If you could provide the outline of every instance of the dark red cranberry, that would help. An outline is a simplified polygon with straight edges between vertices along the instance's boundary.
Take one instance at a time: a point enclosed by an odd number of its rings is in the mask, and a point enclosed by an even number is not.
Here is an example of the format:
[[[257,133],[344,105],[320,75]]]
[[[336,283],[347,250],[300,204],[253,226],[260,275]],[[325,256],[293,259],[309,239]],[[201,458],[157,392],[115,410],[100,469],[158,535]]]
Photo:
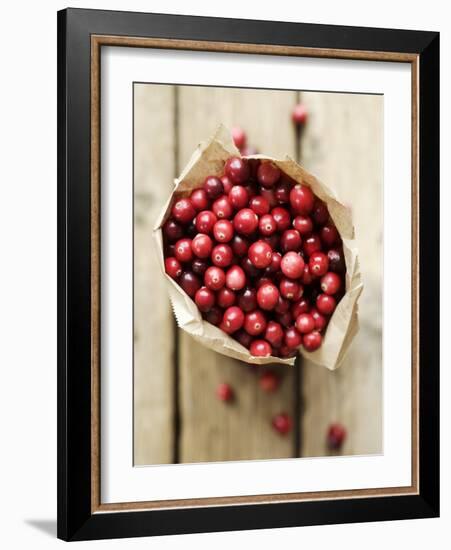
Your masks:
[[[217,292],[216,299],[217,303],[220,307],[225,309],[235,304],[236,296],[234,292],[228,288],[224,287]]]
[[[247,254],[250,243],[247,239],[239,235],[234,235],[231,245],[233,251],[236,256],[241,257],[246,256]],[[233,226],[232,229],[233,231]]]
[[[248,257],[241,259],[240,265],[248,276],[252,278],[256,277],[260,274],[260,270],[254,266],[254,265]]]
[[[261,269],[265,268],[271,264],[272,258],[272,250],[270,245],[261,240],[253,243],[249,248],[248,256],[251,261],[255,267]]]
[[[288,312],[290,309],[291,304],[289,300],[280,296],[279,297],[278,302],[274,309],[278,313],[282,314]]]
[[[194,208],[198,211],[206,210],[209,205],[209,201],[205,189],[199,188],[193,190],[190,197],[191,202]]]
[[[285,359],[295,357],[297,354],[297,350],[295,349],[288,348],[287,346],[283,345],[276,351],[278,351],[279,358],[280,357]]]
[[[194,300],[198,308],[202,312],[207,312],[214,306],[215,302],[215,294],[211,290],[206,287],[201,287],[196,292]]]
[[[281,413],[274,416],[272,420],[272,425],[275,430],[282,435],[285,435],[291,431],[293,422],[290,416],[286,413]]]
[[[230,241],[233,237],[234,231],[233,224],[229,220],[223,219],[222,220],[218,220],[215,224],[213,228],[213,235],[216,240],[221,243],[225,243]]]
[[[250,355],[257,357],[269,357],[272,353],[272,349],[270,344],[266,340],[260,339],[252,341],[250,348]]]
[[[233,255],[232,250],[229,245],[225,244],[219,244],[214,247],[211,254],[211,259],[214,265],[222,268],[227,267],[232,263]]]
[[[194,219],[186,226],[185,231],[185,236],[186,236],[192,239],[193,238],[195,237],[198,232],[195,223],[195,219]]]
[[[302,343],[302,337],[295,327],[291,326],[293,327],[289,327],[285,330],[284,341],[285,345],[289,348],[291,349],[295,349],[299,347]]]
[[[231,306],[225,310],[222,321],[221,325],[225,331],[229,334],[233,333],[240,329],[243,325],[244,321],[244,314],[240,307],[235,306]]]
[[[206,210],[197,214],[195,223],[197,231],[200,233],[209,234],[212,232],[214,226],[217,221],[216,215],[212,211]]]
[[[327,255],[321,252],[315,252],[310,256],[309,261],[309,267],[310,273],[316,277],[320,277],[327,273],[329,265],[329,261]]]
[[[250,287],[246,287],[239,295],[238,300],[238,304],[241,309],[246,313],[250,312],[256,309],[257,305],[257,293],[255,289]]]
[[[247,236],[252,234],[257,229],[258,225],[258,217],[253,210],[248,208],[244,208],[239,210],[235,216],[233,221],[235,229],[238,233]]]
[[[195,255],[199,258],[204,259],[209,257],[212,251],[213,243],[210,237],[206,234],[198,233],[194,238],[191,243],[191,248]]]
[[[297,252],[290,251],[285,254],[282,258],[281,263],[281,270],[285,276],[294,279],[298,279],[303,274],[304,266],[304,261],[302,257]]]
[[[224,271],[220,268],[215,266],[210,266],[206,271],[204,276],[204,280],[205,286],[212,290],[217,291],[222,288],[225,284],[226,278]]]
[[[230,191],[228,197],[231,204],[236,210],[246,207],[249,201],[249,197],[248,192],[246,188],[240,185],[235,185]]]
[[[208,176],[205,180],[203,187],[207,195],[210,200],[215,200],[224,193],[224,187],[222,181],[218,177],[214,176]]]
[[[314,252],[321,251],[322,248],[321,241],[318,235],[314,234],[312,234],[304,239],[303,244],[303,249],[304,253],[308,256],[311,256]]]
[[[166,273],[172,278],[175,279],[179,277],[182,273],[182,267],[179,261],[174,257],[167,257],[165,260],[165,269]]]
[[[292,305],[291,310],[294,319],[296,319],[299,315],[303,314],[308,313],[310,309],[310,305],[307,299],[305,298],[301,298],[301,299],[297,301]]]
[[[291,219],[290,214],[286,208],[278,206],[272,209],[271,214],[276,222],[278,231],[282,232],[289,228],[291,223]]]
[[[303,338],[302,342],[304,347],[307,351],[312,352],[318,349],[321,345],[322,341],[322,337],[319,331],[313,331],[309,333],[304,335]]]
[[[235,266],[230,267],[226,274],[226,285],[230,290],[237,291],[243,289],[246,283],[246,277],[245,273],[241,267],[237,265],[233,265]]]
[[[318,198],[315,202],[312,213],[312,217],[315,222],[319,225],[325,225],[329,218],[329,213],[326,204]]]
[[[193,258],[193,253],[191,245],[192,243],[191,239],[187,238],[183,238],[178,241],[175,246],[175,255],[176,259],[180,262],[190,262]]]
[[[249,207],[259,216],[263,216],[269,213],[270,209],[270,204],[266,198],[258,195],[251,198],[249,202]]]
[[[275,285],[271,283],[265,283],[260,286],[257,292],[257,301],[260,308],[267,311],[273,310],[276,305],[278,301],[279,295],[279,291]]]
[[[321,332],[327,325],[327,318],[319,312],[316,308],[312,308],[310,312],[314,320],[315,328],[317,330]]]
[[[311,332],[315,329],[315,324],[314,319],[312,315],[308,313],[301,313],[296,319],[295,326],[299,333],[304,334]]]
[[[343,273],[346,268],[343,254],[342,250],[335,249],[331,249],[328,251],[329,267],[330,271],[337,273]]]
[[[313,228],[313,224],[312,219],[308,216],[303,216],[299,215],[294,218],[293,222],[293,226],[302,236],[307,235],[312,232]]]
[[[280,266],[282,257],[280,253],[278,252],[273,252],[272,255],[271,263],[265,269],[265,275],[272,275],[276,273],[280,270]]]
[[[208,262],[199,258],[194,258],[191,264],[192,271],[197,274],[203,276],[209,266]]]
[[[299,126],[303,126],[306,122],[308,114],[306,106],[302,103],[298,103],[294,108],[292,112],[292,120],[295,124]]]
[[[241,150],[246,144],[247,138],[246,134],[243,129],[237,126],[233,127],[232,126],[231,132],[232,138],[236,147]]]
[[[254,284],[257,290],[262,286],[266,284],[273,284],[273,282],[271,278],[263,275],[255,280]]]
[[[233,213],[233,207],[230,200],[228,195],[222,195],[214,201],[212,206],[212,210],[218,219],[228,219],[232,217]]]
[[[324,293],[329,295],[333,295],[338,293],[341,287],[341,280],[340,276],[333,272],[327,272],[321,279],[321,289]]]
[[[229,384],[225,383],[222,383],[217,386],[216,391],[216,395],[218,399],[224,402],[230,402],[232,401],[234,397],[234,393],[232,388]]]
[[[290,192],[292,187],[289,182],[285,181],[280,181],[275,188],[275,195],[276,199],[279,204],[285,204],[289,203],[289,198]]]
[[[182,238],[183,234],[183,229],[174,219],[170,219],[163,225],[163,233],[165,237],[169,242],[173,243]]]
[[[267,371],[262,373],[259,379],[259,383],[262,390],[266,392],[274,392],[278,388],[280,381],[279,377],[272,371]]]
[[[237,340],[241,345],[248,349],[249,349],[252,341],[253,337],[247,333],[244,329],[240,329],[235,333],[233,334],[233,338]]]
[[[319,294],[316,299],[316,306],[319,312],[324,315],[331,315],[334,311],[336,307],[336,301],[334,297],[326,294]]]
[[[259,231],[261,235],[266,236],[270,236],[277,231],[277,225],[275,220],[270,214],[266,214],[261,217],[259,221]]]
[[[254,182],[249,182],[245,185],[244,186],[248,194],[249,200],[258,194],[258,187],[256,183]]]
[[[244,320],[244,328],[247,332],[253,336],[257,336],[265,331],[267,323],[266,318],[262,311],[258,310],[251,311],[253,312],[246,313]]]
[[[240,184],[246,182],[249,178],[250,173],[249,166],[246,160],[238,157],[231,157],[226,161],[224,169],[225,173],[234,183],[238,183]]]
[[[186,271],[180,276],[179,283],[182,289],[192,298],[196,294],[197,290],[201,287],[201,283],[199,277],[191,271]]]
[[[261,162],[257,172],[257,178],[260,184],[265,188],[269,188],[273,187],[280,177],[280,171],[278,167],[274,163],[270,162]]]
[[[267,237],[262,237],[264,238],[260,240],[262,240],[270,245],[270,247],[274,250],[278,248],[279,248],[280,242],[280,237],[278,233],[276,233],[272,235]]]
[[[181,198],[175,202],[172,208],[172,216],[180,223],[184,224],[188,224],[196,215],[196,211],[194,207],[189,198]]]
[[[321,228],[320,232],[320,236],[323,243],[329,248],[333,246],[340,241],[340,237],[336,227],[330,220],[328,223]]]
[[[331,450],[339,450],[342,446],[346,438],[347,433],[345,428],[342,424],[338,423],[334,423],[329,426],[326,439],[327,445]]]
[[[298,283],[298,282],[288,278],[283,277],[281,280],[279,285],[280,293],[283,297],[289,300],[294,301],[298,301],[302,297],[303,291],[303,286]]]
[[[301,237],[298,231],[294,229],[288,229],[283,232],[281,237],[280,244],[282,252],[297,251],[301,250],[302,241]]]
[[[305,264],[304,266],[304,270],[302,276],[302,283],[305,285],[310,285],[313,281],[314,278],[311,272],[308,264]]]
[[[269,321],[266,328],[265,334],[265,338],[273,347],[278,348],[282,344],[284,336],[284,332],[281,325],[274,321]]]
[[[166,244],[164,247],[164,253],[165,257],[174,257],[175,255],[175,244]]]
[[[269,204],[271,209],[277,206],[278,202],[275,193],[274,189],[270,189],[262,187],[259,188],[259,193]]]
[[[220,178],[224,188],[224,192],[225,194],[229,194],[234,184],[226,175],[224,175]]]
[[[295,213],[301,215],[305,215],[309,214],[312,210],[314,205],[315,197],[313,193],[309,187],[301,184],[296,184],[292,189],[290,193],[290,203],[292,208]]]

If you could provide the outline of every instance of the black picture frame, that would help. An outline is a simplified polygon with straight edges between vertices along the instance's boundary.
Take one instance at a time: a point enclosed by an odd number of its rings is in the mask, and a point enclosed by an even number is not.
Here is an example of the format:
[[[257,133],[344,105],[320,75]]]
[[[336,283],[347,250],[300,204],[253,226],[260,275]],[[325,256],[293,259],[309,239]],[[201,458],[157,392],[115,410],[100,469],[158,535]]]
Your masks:
[[[79,540],[281,527],[435,517],[439,515],[439,33],[429,32],[198,17],[76,9],[68,9],[58,12],[58,537],[65,540]],[[91,203],[91,96],[91,35],[105,35],[304,47],[347,51],[394,52],[418,55],[419,223],[419,491],[417,495],[389,496],[244,505],[211,506],[182,509],[162,509],[98,513],[92,512],[91,427]]]

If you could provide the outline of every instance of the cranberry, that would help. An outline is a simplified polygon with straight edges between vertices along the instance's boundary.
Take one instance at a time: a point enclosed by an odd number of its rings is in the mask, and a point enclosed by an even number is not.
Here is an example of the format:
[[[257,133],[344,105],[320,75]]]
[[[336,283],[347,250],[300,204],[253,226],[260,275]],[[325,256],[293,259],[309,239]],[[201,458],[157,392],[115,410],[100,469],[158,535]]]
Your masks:
[[[314,205],[315,197],[313,193],[309,187],[301,184],[296,184],[292,189],[290,193],[290,203],[293,210],[296,214],[305,215],[309,214],[312,210]]]
[[[222,181],[218,177],[214,176],[209,176],[205,179],[203,187],[206,193],[208,198],[212,200],[216,199],[224,193],[224,187]]]
[[[172,278],[175,279],[179,277],[182,273],[182,268],[180,262],[174,257],[167,257],[165,260],[165,270],[168,275]]]
[[[260,187],[259,192],[260,196],[261,196],[266,199],[271,208],[276,207],[278,203],[275,193],[274,189],[269,189],[264,187]]]
[[[180,276],[179,283],[182,289],[192,298],[196,294],[197,290],[201,287],[201,283],[199,277],[190,271],[186,271]]]
[[[312,214],[313,220],[319,225],[325,225],[329,218],[329,213],[326,204],[320,200],[316,200],[313,209]]]
[[[273,252],[271,262],[267,268],[265,268],[265,274],[270,275],[277,273],[280,269],[280,266],[282,257],[280,253],[278,252]]]
[[[246,276],[243,270],[240,266],[234,265],[227,271],[226,276],[226,286],[230,289],[234,291],[240,290],[245,287],[246,281]]]
[[[256,309],[257,305],[257,293],[255,289],[250,287],[245,288],[240,294],[238,298],[238,305],[243,311],[247,313],[252,311]]]
[[[243,312],[240,307],[235,306],[231,306],[225,310],[223,317],[222,324],[226,332],[230,334],[240,329],[243,325],[245,316]]]
[[[172,216],[180,223],[184,224],[188,224],[196,215],[196,211],[194,207],[189,198],[181,198],[175,202],[172,208]]]
[[[299,251],[301,247],[302,241],[301,237],[298,231],[294,229],[288,229],[283,232],[281,237],[280,244],[282,252],[295,251]]]
[[[191,239],[187,238],[183,238],[176,242],[174,254],[176,258],[179,262],[190,262],[193,258],[193,253],[191,245],[192,243]]]
[[[219,307],[215,306],[213,306],[208,312],[203,314],[204,319],[208,322],[215,326],[218,326],[221,322],[223,316],[223,312]]]
[[[256,310],[246,314],[244,320],[244,328],[251,336],[256,336],[264,332],[267,324],[265,316],[261,310]]]
[[[197,257],[203,259],[208,258],[211,254],[213,243],[209,236],[201,233],[198,233],[191,242],[191,246],[192,250]]]
[[[229,384],[225,383],[222,383],[217,386],[216,391],[216,395],[218,399],[224,402],[228,402],[232,401],[234,397],[234,393],[232,388]]]
[[[260,240],[252,244],[249,248],[248,252],[248,256],[251,261],[255,267],[261,269],[265,268],[271,264],[272,258],[272,250],[269,244],[265,242]]]
[[[209,201],[205,189],[199,188],[192,191],[190,198],[192,204],[194,208],[198,211],[206,210],[209,205]]]
[[[340,290],[341,286],[341,278],[336,273],[332,272],[327,272],[321,279],[321,289],[325,294],[332,295],[336,294]]]
[[[281,281],[279,286],[280,290],[280,294],[285,298],[292,301],[298,301],[302,297],[303,291],[303,286],[297,282],[291,279],[283,277]]]
[[[293,318],[291,313],[292,312],[289,311],[282,313],[277,313],[275,316],[276,321],[282,325],[283,327],[287,328],[291,326],[293,322]]]
[[[269,311],[273,309],[276,305],[278,301],[279,295],[279,291],[275,285],[271,283],[265,283],[260,286],[257,293],[257,300],[258,304],[261,309]]]
[[[293,227],[302,235],[306,235],[312,232],[313,228],[313,224],[312,219],[308,216],[303,216],[299,215],[294,218],[293,223]]]
[[[270,236],[263,237],[263,241],[270,245],[270,246],[273,250],[279,248],[280,242],[280,237],[278,233],[276,233]]]
[[[304,253],[308,256],[310,256],[315,252],[321,251],[322,247],[321,245],[321,241],[318,235],[314,234],[312,234],[303,240],[303,249]]]
[[[229,245],[225,244],[219,244],[214,247],[211,254],[211,259],[214,265],[218,266],[223,268],[228,266],[232,263],[233,255],[232,250]]]
[[[297,301],[293,304],[291,308],[291,312],[294,318],[296,319],[299,315],[307,313],[310,311],[310,306],[308,300],[304,298],[301,298],[301,299]]]
[[[288,299],[284,298],[281,296],[279,296],[278,302],[274,309],[278,313],[282,314],[288,312],[290,308],[290,302]]]
[[[226,175],[224,175],[220,178],[224,188],[224,192],[225,194],[229,194],[234,184],[233,183]]]
[[[210,310],[214,306],[215,302],[215,295],[211,290],[206,287],[202,287],[196,292],[194,300],[198,308],[202,312],[206,312]]]
[[[231,132],[232,138],[236,147],[241,150],[246,144],[247,138],[246,134],[243,129],[237,126],[233,127],[232,126]]]
[[[280,181],[275,188],[275,195],[276,199],[279,204],[284,204],[289,203],[289,197],[291,189],[292,186],[286,181]]]
[[[330,221],[320,229],[320,236],[323,243],[329,248],[333,246],[338,242],[339,242],[340,238],[339,234],[334,224]]]
[[[165,237],[169,242],[173,243],[182,238],[183,234],[183,230],[181,226],[173,219],[169,219],[163,226],[163,233]]]
[[[225,309],[235,304],[236,296],[234,292],[228,288],[224,287],[217,292],[216,298],[217,303],[220,307]]]
[[[212,211],[206,210],[197,214],[195,223],[197,231],[200,233],[209,234],[212,232],[214,226],[217,221],[216,215]]]
[[[274,416],[272,420],[272,425],[275,430],[282,435],[284,435],[290,432],[292,428],[292,420],[290,416],[286,413],[281,413]]]
[[[233,338],[234,338],[243,346],[249,349],[253,338],[244,329],[240,329],[235,333],[233,334]]]
[[[329,263],[328,256],[321,252],[315,252],[310,256],[308,265],[311,274],[315,276],[323,276],[328,271]]]
[[[261,217],[259,221],[259,232],[264,236],[270,236],[275,233],[277,229],[277,225],[275,220],[274,219],[270,214],[266,214]]]
[[[312,308],[310,312],[314,320],[315,328],[317,330],[321,332],[327,325],[327,318],[319,312],[316,308]]]
[[[230,241],[233,237],[234,232],[233,225],[229,220],[223,219],[222,220],[218,220],[215,224],[213,228],[213,235],[216,240],[221,243],[225,243]]]
[[[253,210],[248,208],[244,208],[239,210],[235,216],[233,221],[234,225],[236,231],[241,234],[246,236],[250,235],[257,229],[258,225],[258,217]]]
[[[304,261],[302,257],[297,252],[290,251],[285,254],[282,258],[281,263],[281,270],[285,276],[294,279],[300,278],[303,273],[304,267]]]
[[[192,239],[198,232],[195,224],[195,220],[194,218],[185,228],[185,236],[186,236]]]
[[[288,358],[295,357],[297,354],[297,350],[291,349],[284,345],[283,345],[278,349],[278,353],[281,358]]]
[[[272,349],[270,344],[266,340],[260,339],[252,341],[250,348],[250,352],[252,356],[261,357],[269,357],[272,353]]]
[[[295,124],[300,126],[304,125],[307,119],[307,110],[305,105],[301,103],[298,103],[294,108],[292,112],[292,120]]]
[[[207,287],[212,290],[217,291],[223,287],[226,281],[226,277],[224,272],[221,268],[214,266],[210,266],[206,271],[204,277],[204,282]]]
[[[258,195],[250,199],[249,203],[249,207],[259,216],[263,216],[269,213],[270,209],[270,205],[267,199],[262,196]]]
[[[302,337],[295,327],[289,327],[285,330],[284,341],[284,342],[287,347],[291,349],[295,349],[299,347],[302,343]]]
[[[342,446],[346,438],[347,433],[345,428],[342,424],[338,423],[334,423],[329,426],[327,433],[326,441],[328,446],[331,450],[339,450]]]
[[[274,392],[279,385],[280,381],[279,377],[272,371],[267,371],[262,373],[260,377],[259,382],[261,389],[266,392]]]
[[[203,276],[209,266],[208,262],[205,261],[198,258],[196,258],[192,261],[191,265],[192,271],[197,274]]]
[[[312,315],[308,313],[301,313],[296,319],[295,326],[299,333],[304,334],[311,332],[315,329],[315,324],[314,319]]]
[[[260,270],[254,266],[254,265],[248,257],[242,259],[240,264],[243,269],[248,276],[251,277],[256,277],[260,274]]]
[[[249,177],[250,173],[249,166],[246,160],[238,157],[231,157],[226,161],[224,169],[226,175],[235,183],[243,183],[247,181]]]
[[[326,294],[319,294],[316,299],[316,306],[319,312],[324,315],[331,315],[336,307],[336,301],[334,297]]]
[[[258,168],[257,174],[257,178],[259,182],[263,187],[268,188],[273,187],[280,177],[280,170],[276,165],[271,162],[261,162]]]
[[[266,328],[265,334],[265,338],[273,347],[278,348],[283,343],[284,332],[281,325],[274,321],[269,321]]]
[[[246,207],[248,203],[249,199],[248,192],[246,188],[240,185],[235,185],[230,191],[228,197],[231,204],[236,210]]]
[[[245,186],[245,188],[248,194],[249,199],[253,198],[255,196],[258,194],[257,184],[254,182],[248,182]]]
[[[291,218],[288,210],[284,208],[279,206],[274,208],[271,212],[271,214],[276,222],[278,231],[282,232],[289,228],[291,223]]]
[[[223,195],[217,199],[213,202],[212,209],[214,213],[218,219],[224,219],[222,218],[228,219],[232,217],[233,213],[233,207],[227,195]]]
[[[312,352],[318,349],[321,345],[322,341],[322,337],[319,331],[313,331],[309,333],[304,335],[302,343],[303,343],[304,347],[307,351]]]
[[[328,252],[329,266],[329,270],[337,273],[341,273],[345,271],[345,263],[342,251],[337,249],[330,249]]]

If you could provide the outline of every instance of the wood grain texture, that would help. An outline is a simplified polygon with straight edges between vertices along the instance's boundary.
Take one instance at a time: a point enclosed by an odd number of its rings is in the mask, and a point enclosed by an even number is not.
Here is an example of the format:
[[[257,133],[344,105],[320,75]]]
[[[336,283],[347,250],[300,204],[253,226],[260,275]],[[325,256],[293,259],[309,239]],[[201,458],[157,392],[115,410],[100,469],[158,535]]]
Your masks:
[[[152,86],[135,84],[134,91],[134,285],[134,460],[137,465],[156,463],[173,463],[174,445],[174,324],[164,280],[154,249],[152,231],[157,216],[171,191],[174,174],[175,131],[174,126],[174,88],[169,86]]]
[[[181,462],[233,460],[291,457],[295,454],[294,433],[284,437],[274,432],[270,425],[273,414],[283,411],[293,414],[296,388],[293,383],[293,372],[290,367],[274,367],[283,374],[283,382],[279,390],[272,395],[264,394],[259,387],[253,368],[234,360],[207,350],[183,333],[180,337],[180,407],[181,427],[179,452]],[[180,162],[181,168],[189,158],[198,142],[211,136],[220,122],[229,127],[238,124],[246,130],[250,143],[270,155],[279,156],[296,153],[295,135],[290,123],[290,113],[297,95],[293,92],[277,92],[212,88],[179,87],[179,117],[178,121]],[[235,388],[236,401],[229,405],[219,402],[215,395],[216,386],[221,382],[228,382]]]
[[[334,373],[306,361],[303,365],[301,435],[303,456],[320,456],[328,454],[325,443],[326,430],[329,422],[338,421],[346,425],[348,436],[341,454],[368,454],[382,452],[382,316],[383,234],[383,97],[377,96],[347,94],[303,93],[302,98],[309,111],[309,118],[301,140],[301,159],[304,166],[337,192],[342,201],[352,206],[359,250],[364,288],[360,303],[360,331],[356,337],[342,366]]]

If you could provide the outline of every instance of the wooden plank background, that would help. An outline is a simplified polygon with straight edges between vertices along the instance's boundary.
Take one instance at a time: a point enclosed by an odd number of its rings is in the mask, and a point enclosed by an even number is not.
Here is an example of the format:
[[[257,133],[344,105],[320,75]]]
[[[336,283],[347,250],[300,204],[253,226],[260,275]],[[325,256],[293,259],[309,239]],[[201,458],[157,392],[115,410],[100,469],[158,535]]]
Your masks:
[[[134,450],[135,464],[236,460],[326,455],[325,434],[329,422],[337,420],[343,422],[349,431],[343,454],[381,453],[381,390],[382,378],[381,355],[381,301],[380,288],[382,272],[382,130],[383,102],[381,97],[297,92],[135,84],[134,119],[135,157],[135,267]],[[365,290],[362,300],[361,330],[343,367],[334,373],[306,362],[293,368],[274,366],[283,381],[277,392],[267,395],[259,388],[257,369],[205,349],[175,327],[152,249],[151,231],[156,215],[169,195],[174,177],[186,163],[198,143],[211,135],[220,122],[227,126],[240,125],[247,133],[249,143],[268,155],[299,157],[304,165],[336,190],[343,199],[353,204],[357,232],[366,236],[360,243]],[[291,109],[301,99],[309,108],[309,121],[299,140],[290,119]],[[278,412],[287,412],[295,418],[294,430],[282,437],[271,429],[271,417]],[[236,400],[229,405],[216,400],[215,390],[219,382],[228,382],[235,388]]]

